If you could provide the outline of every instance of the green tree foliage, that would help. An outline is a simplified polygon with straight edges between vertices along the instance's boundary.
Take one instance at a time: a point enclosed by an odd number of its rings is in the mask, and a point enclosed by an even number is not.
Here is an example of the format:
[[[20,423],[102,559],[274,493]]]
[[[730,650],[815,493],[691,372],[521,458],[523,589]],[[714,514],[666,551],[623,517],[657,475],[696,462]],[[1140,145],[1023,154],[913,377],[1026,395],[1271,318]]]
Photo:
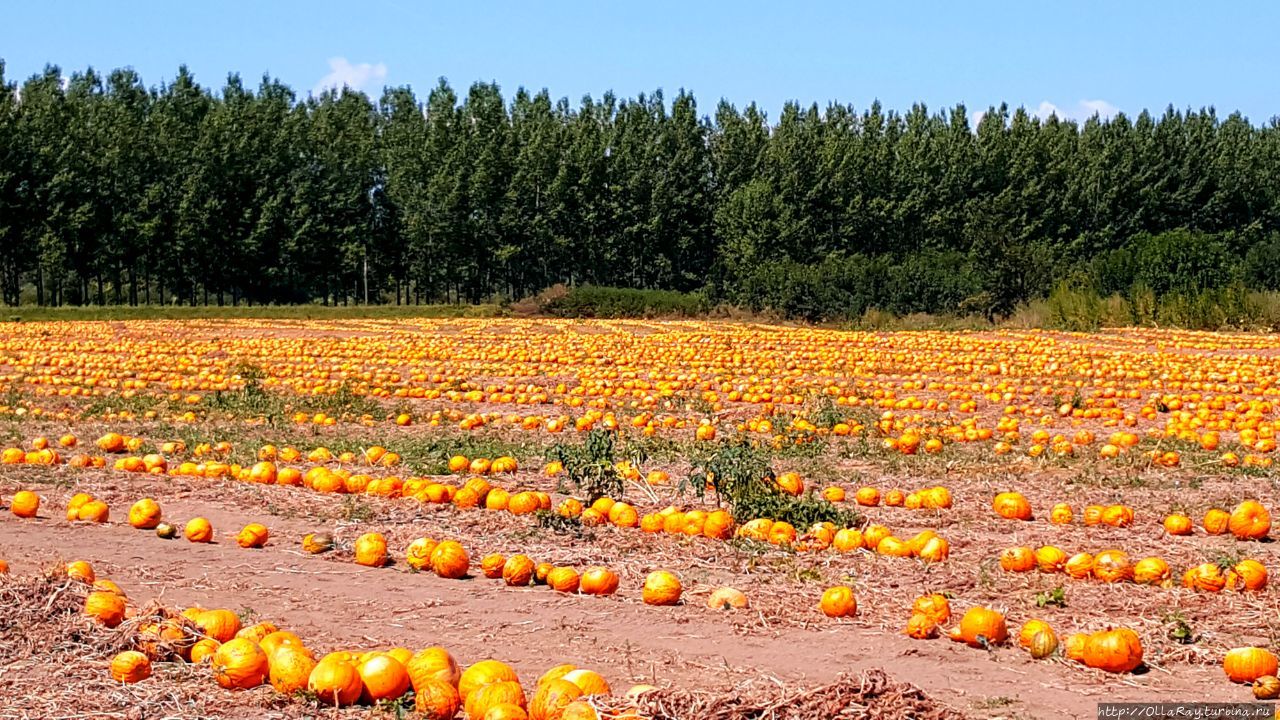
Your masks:
[[[493,83],[476,83],[460,94],[442,78],[421,96],[408,87],[386,88],[377,99],[346,89],[301,97],[270,76],[251,86],[232,74],[217,88],[201,86],[184,66],[172,80],[150,88],[132,70],[64,72],[53,66],[19,84],[6,77],[0,61],[0,300],[7,305],[475,302],[523,298],[561,283],[575,290],[556,312],[684,314],[723,302],[808,320],[857,319],[867,312],[1007,314],[1030,299],[1053,298],[1057,308],[1083,307],[1085,325],[1115,321],[1115,297],[1136,322],[1240,316],[1213,303],[1248,308],[1250,290],[1280,290],[1280,124],[1256,126],[1237,114],[1176,110],[1074,122],[1002,106],[989,108],[974,127],[966,107],[906,110],[787,104],[772,122],[760,108],[720,102],[708,116],[688,91],[556,101],[547,91],[518,90],[508,99]]]

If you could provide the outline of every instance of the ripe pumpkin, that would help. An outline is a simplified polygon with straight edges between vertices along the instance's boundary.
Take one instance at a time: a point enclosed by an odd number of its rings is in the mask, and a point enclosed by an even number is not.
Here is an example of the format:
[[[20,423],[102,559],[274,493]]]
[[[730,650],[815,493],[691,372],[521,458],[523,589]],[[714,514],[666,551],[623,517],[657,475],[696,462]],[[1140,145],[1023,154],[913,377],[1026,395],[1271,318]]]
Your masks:
[[[219,642],[211,638],[203,638],[196,641],[191,648],[190,655],[191,662],[195,664],[200,664],[206,660],[210,660],[220,645]]]
[[[553,589],[559,592],[566,593],[576,593],[580,585],[580,579],[578,573],[570,567],[556,567],[547,575],[547,584]]]
[[[1183,577],[1183,586],[1207,592],[1219,592],[1225,587],[1227,578],[1221,573],[1220,567],[1213,563],[1202,563],[1187,570]]]
[[[850,528],[845,528],[837,531],[833,538],[832,545],[837,552],[844,553],[852,552],[863,547],[863,534],[858,530]]]
[[[453,685],[443,680],[435,678],[426,678],[419,684],[414,683],[415,695],[415,710],[426,720],[453,720],[461,706],[461,700],[457,691]]]
[[[962,618],[958,626],[951,631],[950,636],[953,640],[963,642],[973,647],[984,647],[1003,644],[1008,638],[1008,632],[1006,622],[1003,614],[985,607],[978,606],[969,609]]]
[[[1252,559],[1245,559],[1236,564],[1226,575],[1225,589],[1234,590],[1260,591],[1266,587],[1268,582],[1268,573],[1266,567],[1259,561]]]
[[[919,558],[927,562],[940,562],[946,560],[949,555],[949,541],[941,537],[934,537],[927,541],[918,553]]]
[[[658,570],[652,572],[647,576],[642,589],[642,599],[645,604],[661,606],[675,605],[679,603],[683,589],[678,577],[669,571]]]
[[[1142,663],[1143,651],[1141,641],[1135,632],[1127,628],[1120,628],[1101,631],[1090,635],[1084,649],[1084,661],[1087,666],[1115,673],[1124,673],[1132,671]]]
[[[582,573],[580,587],[582,593],[591,595],[604,596],[613,594],[617,591],[619,584],[619,578],[617,574],[607,568],[599,567],[592,567],[587,569]]]
[[[222,644],[213,655],[212,664],[215,681],[221,686],[228,689],[249,689],[261,685],[269,675],[269,662],[267,656],[256,643],[245,638],[234,638]]]
[[[993,501],[993,510],[1002,518],[1027,521],[1032,519],[1032,512],[1029,502],[1022,494],[1014,492],[1004,492],[996,495]]]
[[[266,635],[259,640],[259,645],[270,659],[276,651],[284,647],[303,647],[303,643],[297,635],[291,632],[277,630]]]
[[[937,623],[932,619],[924,614],[916,612],[911,615],[907,623],[904,633],[909,637],[916,639],[929,639],[937,636]]]
[[[131,526],[138,529],[154,529],[161,523],[161,510],[157,502],[150,498],[143,498],[132,505],[128,514],[128,521]]]
[[[379,654],[356,667],[363,683],[362,699],[371,704],[383,700],[394,700],[405,694],[411,685],[410,678],[403,664],[388,654]]]
[[[501,578],[506,559],[504,555],[494,553],[482,557],[481,566],[482,573],[486,578],[493,579]]]
[[[1073,511],[1070,505],[1063,503],[1058,503],[1053,506],[1050,513],[1050,522],[1053,524],[1058,524],[1062,525],[1069,524],[1073,521]]]
[[[1102,505],[1090,505],[1086,507],[1083,516],[1083,524],[1087,526],[1095,526],[1101,524],[1102,520],[1102,516],[1105,509]]]
[[[82,560],[69,562],[65,567],[65,572],[68,578],[87,584],[93,584],[96,579],[96,575],[90,563]]]
[[[33,492],[24,490],[16,493],[11,500],[10,507],[12,513],[17,517],[27,519],[36,517],[40,502],[39,496]]]
[[[1260,677],[1253,682],[1252,687],[1253,694],[1256,699],[1265,700],[1275,699],[1280,696],[1280,679],[1273,675],[1269,675]]]
[[[223,609],[204,610],[195,615],[193,621],[202,634],[221,643],[226,643],[234,638],[241,628],[241,622],[238,616],[229,610]]]
[[[467,576],[469,568],[469,556],[461,544],[455,541],[445,541],[438,544],[431,554],[431,567],[439,577],[450,579],[460,579]]]
[[[258,523],[250,523],[243,528],[237,535],[237,544],[243,548],[263,548],[269,539],[269,533],[268,528]]]
[[[109,508],[107,504],[98,500],[90,500],[78,507],[76,519],[80,521],[98,523],[106,523],[109,519]]]
[[[309,679],[317,664],[310,651],[300,645],[289,644],[278,647],[273,653],[268,653],[269,665],[268,679],[273,688],[281,694],[289,695],[307,688]]]
[[[197,517],[187,522],[184,527],[184,535],[190,542],[197,543],[210,543],[213,539],[213,531],[211,523],[206,519],[201,517]]]
[[[1076,633],[1067,637],[1063,645],[1063,654],[1067,659],[1083,663],[1085,656],[1085,649],[1088,643],[1089,635],[1082,633]]]
[[[386,538],[379,533],[372,532],[361,535],[355,543],[355,563],[369,567],[381,567],[386,564],[388,560]]]
[[[749,601],[747,596],[739,590],[729,587],[722,587],[712,591],[708,599],[707,606],[712,609],[720,610],[741,609],[746,609],[749,605]]]
[[[937,624],[944,624],[952,617],[948,599],[942,594],[930,594],[917,597],[912,604],[912,614],[923,614]]]
[[[143,653],[131,650],[122,652],[114,656],[110,664],[110,674],[113,680],[126,684],[135,683],[150,677],[152,673],[151,663],[148,657]]]
[[[125,600],[118,595],[109,592],[93,591],[86,596],[84,614],[111,628],[117,627],[124,620],[125,612]]]
[[[1094,559],[1093,573],[1096,578],[1105,582],[1123,582],[1133,579],[1133,568],[1126,553],[1118,550],[1106,550],[1096,555]]]
[[[504,582],[510,586],[526,586],[531,582],[535,569],[535,562],[524,554],[519,554],[509,557],[504,565],[502,575]]]
[[[431,681],[445,682],[451,686],[457,686],[461,675],[461,671],[456,662],[447,650],[440,647],[430,647],[415,653],[406,664],[406,669],[409,675],[412,686],[417,690]]]
[[[260,644],[263,639],[268,636],[278,632],[277,626],[269,621],[263,621],[250,626],[244,627],[235,634],[235,637],[249,639]],[[265,647],[263,652],[267,652]]]
[[[575,668],[564,674],[561,678],[576,685],[582,692],[582,696],[608,695],[612,692],[608,683],[600,674],[588,669]]]
[[[1040,572],[1045,573],[1054,573],[1062,570],[1068,558],[1064,551],[1054,546],[1043,546],[1035,550],[1035,560]]]
[[[1226,511],[1216,508],[1208,510],[1203,519],[1203,524],[1207,532],[1212,535],[1219,535],[1225,533],[1229,527],[1230,516]]]
[[[1230,650],[1224,657],[1223,668],[1231,682],[1242,683],[1252,683],[1260,677],[1276,675],[1278,668],[1278,660],[1275,654],[1263,648],[1253,647],[1241,647]]]
[[[585,701],[579,700],[568,705],[565,709],[559,720],[600,720],[600,716],[592,706]],[[617,716],[618,720],[637,720],[640,716],[630,713],[625,713]]]
[[[1018,640],[1020,647],[1029,648],[1033,638],[1037,633],[1048,630],[1052,633],[1052,628],[1047,622],[1037,619],[1032,619],[1023,624],[1019,632]]]
[[[1123,505],[1112,505],[1104,508],[1100,519],[1101,523],[1114,527],[1126,527],[1132,525],[1134,517],[1133,509]]]
[[[1013,547],[1003,550],[999,559],[1002,569],[1011,572],[1027,572],[1036,568],[1037,564],[1035,553],[1028,547]]]
[[[881,493],[876,487],[865,486],[858,489],[855,494],[855,500],[859,505],[866,506],[875,506],[879,505],[881,498]]]
[[[312,671],[307,684],[308,690],[315,694],[319,701],[338,707],[354,705],[359,699],[364,686],[356,667],[348,661],[326,657]]]
[[[525,710],[518,705],[510,703],[500,703],[489,708],[481,720],[529,720],[529,717]]]
[[[846,586],[837,586],[826,589],[820,599],[819,607],[822,612],[829,617],[847,617],[856,615],[858,606],[854,590]]]
[[[459,693],[464,702],[472,692],[486,685],[498,682],[519,682],[518,676],[510,666],[500,661],[490,659],[480,661],[470,666],[461,674],[458,684]]]
[[[529,714],[530,720],[559,720],[565,708],[583,695],[583,691],[575,684],[561,678],[557,678],[544,682],[540,682],[537,690],[529,705]]]
[[[1165,530],[1169,535],[1178,536],[1187,536],[1192,534],[1193,530],[1193,523],[1190,517],[1182,514],[1175,513],[1166,516],[1162,523]]]
[[[1084,579],[1092,575],[1095,560],[1093,555],[1082,552],[1072,556],[1066,562],[1063,567],[1067,575],[1076,579]]]
[[[429,537],[421,537],[410,543],[405,552],[405,560],[407,565],[414,570],[419,571],[430,569],[431,565],[431,555],[439,544]]]
[[[85,493],[77,493],[71,497],[67,504],[66,519],[69,521],[75,521],[79,519],[78,513],[82,506],[93,500],[92,496]]]
[[[1271,519],[1268,510],[1260,503],[1254,500],[1247,500],[1240,503],[1230,514],[1228,520],[1228,529],[1237,539],[1246,540],[1256,540],[1266,537],[1271,527]]]
[[[517,681],[504,681],[491,682],[476,689],[466,695],[463,702],[466,715],[469,720],[483,720],[490,709],[503,704],[511,704],[523,709],[526,703],[526,699],[522,688]]]
[[[1156,557],[1149,557],[1141,560],[1133,566],[1133,579],[1136,584],[1159,584],[1169,579],[1171,572],[1170,567],[1163,559]]]

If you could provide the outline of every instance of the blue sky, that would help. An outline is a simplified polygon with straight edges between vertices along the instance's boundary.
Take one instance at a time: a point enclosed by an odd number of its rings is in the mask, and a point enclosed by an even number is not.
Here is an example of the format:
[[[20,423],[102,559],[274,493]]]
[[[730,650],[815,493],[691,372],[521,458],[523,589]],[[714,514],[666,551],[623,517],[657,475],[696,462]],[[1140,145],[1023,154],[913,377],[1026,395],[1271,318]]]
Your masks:
[[[253,83],[267,71],[303,95],[326,84],[345,83],[377,94],[383,85],[409,84],[424,92],[442,75],[462,90],[474,80],[496,80],[509,96],[521,85],[575,100],[611,89],[626,96],[657,88],[693,90],[705,114],[723,97],[740,105],[754,99],[774,118],[784,101],[849,102],[862,109],[875,99],[896,110],[921,100],[934,109],[962,102],[975,112],[1001,101],[1073,117],[1147,108],[1216,106],[1222,115],[1237,108],[1259,124],[1280,113],[1280,3],[1246,0],[1226,2],[1142,1],[900,2],[896,0],[804,2],[733,0],[546,2],[481,0],[332,2],[289,0],[219,0],[215,2],[41,0],[7,3],[0,17],[0,50],[9,78],[23,79],[52,62],[70,70],[133,66],[150,86],[170,77],[185,62],[203,84],[217,86],[234,70]]]

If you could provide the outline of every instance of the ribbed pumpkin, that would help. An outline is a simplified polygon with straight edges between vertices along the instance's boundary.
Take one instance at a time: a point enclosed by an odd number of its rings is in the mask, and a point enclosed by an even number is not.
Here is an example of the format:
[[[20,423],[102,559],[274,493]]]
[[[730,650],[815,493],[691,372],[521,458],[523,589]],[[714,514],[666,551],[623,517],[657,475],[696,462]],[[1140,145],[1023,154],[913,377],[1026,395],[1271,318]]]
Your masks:
[[[1136,584],[1159,584],[1170,578],[1171,571],[1168,565],[1163,559],[1156,557],[1148,557],[1137,562],[1133,567],[1133,579]]]
[[[582,696],[608,695],[612,692],[608,682],[598,673],[589,669],[576,668],[564,674],[561,678],[576,685],[582,692]]]
[[[1280,679],[1273,675],[1259,677],[1252,683],[1252,691],[1255,698],[1261,700],[1271,700],[1280,697]]]
[[[1224,671],[1232,682],[1243,683],[1252,683],[1260,677],[1276,675],[1278,668],[1277,656],[1268,650],[1256,647],[1242,647],[1230,650],[1224,657],[1223,664]]]
[[[1076,633],[1068,636],[1063,644],[1063,654],[1067,659],[1083,663],[1085,656],[1085,649],[1088,643],[1089,635],[1082,633]]]
[[[481,720],[529,720],[529,717],[525,710],[518,705],[511,703],[500,703],[490,707]]]
[[[443,680],[435,678],[425,678],[420,684],[414,683],[415,695],[414,703],[416,711],[426,720],[453,720],[461,706],[461,700],[457,691],[454,686]]]
[[[1183,586],[1208,592],[1219,592],[1225,587],[1227,578],[1221,573],[1220,567],[1213,563],[1204,563],[1190,568],[1183,574]]]
[[[745,594],[735,588],[727,587],[722,587],[712,591],[707,602],[707,607],[718,610],[743,609],[749,607],[749,599]]]
[[[321,702],[340,707],[352,705],[358,701],[363,690],[363,683],[355,666],[346,660],[326,658],[316,665],[308,680],[307,687]]]
[[[241,548],[252,549],[261,548],[265,546],[269,539],[269,531],[267,527],[258,523],[250,523],[243,528],[237,535],[237,543]]]
[[[224,644],[234,638],[241,628],[241,623],[239,618],[235,613],[225,609],[199,611],[192,619],[202,634]]]
[[[235,635],[235,637],[249,639],[260,644],[262,640],[268,636],[278,632],[278,628],[275,624],[268,621],[263,621],[250,626],[241,628]],[[265,647],[263,652],[268,652]]]
[[[268,680],[276,691],[286,696],[306,688],[311,675],[317,664],[310,651],[300,645],[289,644],[277,647],[273,653],[268,653],[269,669]]]
[[[1108,525],[1114,527],[1127,527],[1133,523],[1134,513],[1132,509],[1127,506],[1121,505],[1112,505],[1104,508],[1100,519],[1102,524]]]
[[[65,571],[68,578],[87,584],[93,584],[96,579],[96,574],[91,565],[86,561],[79,560],[68,563],[65,567]]]
[[[332,536],[326,533],[309,533],[303,536],[301,545],[304,551],[311,554],[318,554],[326,552],[332,549],[334,544]]]
[[[415,691],[422,685],[434,680],[445,682],[452,686],[457,686],[462,673],[455,660],[448,651],[440,647],[430,647],[415,653],[405,666]]]
[[[427,537],[421,537],[410,543],[405,552],[405,562],[411,568],[418,571],[430,569],[431,565],[431,556],[438,544],[435,540]]]
[[[260,646],[270,659],[278,649],[288,646],[302,647],[303,643],[299,637],[294,633],[287,631],[276,630],[263,637],[259,641]]]
[[[963,642],[974,647],[983,647],[1002,644],[1008,639],[1007,625],[1003,614],[991,609],[979,606],[971,608],[965,613],[960,622],[949,635],[952,640]]]
[[[363,683],[362,699],[372,704],[382,700],[394,700],[405,694],[410,689],[410,678],[404,666],[395,658],[387,654],[378,654],[359,665],[357,669]]]
[[[151,662],[147,656],[140,652],[131,650],[122,652],[114,656],[110,664],[110,675],[114,681],[124,683],[135,683],[150,677],[152,672]]]
[[[221,686],[228,689],[249,689],[261,685],[269,676],[269,662],[267,656],[255,642],[244,638],[234,638],[223,643],[213,655],[212,664],[215,681]]]
[[[1131,580],[1133,576],[1133,569],[1127,554],[1118,550],[1107,550],[1097,554],[1094,558],[1093,575],[1100,580],[1111,583]]]
[[[11,500],[10,505],[11,512],[17,517],[27,519],[36,517],[40,502],[39,496],[34,492],[22,490],[16,493]]]
[[[1032,511],[1029,503],[1025,497],[1019,493],[1013,492],[998,493],[993,500],[993,510],[1002,518],[1027,521],[1032,519]]]
[[[150,498],[144,498],[133,504],[128,512],[128,521],[131,526],[138,529],[154,529],[160,524],[162,517],[161,509],[156,501]]]
[[[1069,576],[1076,579],[1083,579],[1091,576],[1093,571],[1095,560],[1093,555],[1081,552],[1072,556],[1064,563],[1063,568],[1064,572]]]
[[[565,709],[559,720],[600,720],[600,716],[592,706],[585,701],[579,700],[568,705]],[[640,716],[630,713],[625,713],[617,716],[619,720],[637,720]]]
[[[86,596],[84,614],[111,628],[117,627],[123,621],[125,614],[125,600],[118,595],[109,592],[93,591]]]
[[[546,682],[540,682],[538,689],[529,705],[529,714],[530,720],[559,720],[565,708],[584,694],[576,684],[563,679],[552,679]]]
[[[80,521],[99,523],[106,523],[109,519],[109,508],[107,504],[98,500],[90,500],[79,507],[75,518]]]
[[[875,549],[881,540],[891,535],[892,531],[888,527],[878,524],[870,524],[863,529],[862,534],[863,546],[869,549]]]
[[[919,558],[927,562],[940,562],[946,560],[949,555],[949,541],[941,537],[934,537],[927,541],[919,551],[918,554]]]
[[[358,538],[355,544],[355,563],[370,567],[381,567],[387,563],[387,544],[384,536],[378,533],[366,533]]]
[[[1135,632],[1127,628],[1121,628],[1101,631],[1090,635],[1084,647],[1083,659],[1087,666],[1115,673],[1128,673],[1142,664],[1143,650],[1140,640]]]
[[[1165,517],[1162,524],[1165,530],[1169,535],[1178,536],[1187,536],[1192,534],[1193,528],[1193,523],[1190,517],[1182,514],[1174,513]]]
[[[212,638],[203,638],[196,641],[192,646],[190,653],[190,658],[192,663],[199,664],[206,660],[210,660],[221,644]]]
[[[1105,509],[1102,505],[1088,505],[1085,509],[1082,520],[1084,525],[1089,526],[1095,526],[1101,524],[1102,520],[1102,515]]]
[[[619,585],[619,578],[617,574],[607,568],[599,567],[589,567],[581,574],[580,589],[583,594],[602,596],[614,594],[617,590]]]
[[[554,680],[561,679],[570,672],[577,669],[577,666],[572,664],[560,664],[549,669],[540,676],[537,682],[537,686],[540,687]]]
[[[1043,546],[1036,549],[1035,554],[1034,552],[1036,564],[1040,572],[1045,573],[1061,572],[1067,560],[1067,554],[1062,550],[1054,546]]]
[[[1058,649],[1058,640],[1056,635],[1049,627],[1034,634],[1031,639],[1028,648],[1032,657],[1037,660],[1046,658],[1052,655]]]
[[[1235,507],[1228,518],[1228,529],[1237,539],[1246,540],[1256,540],[1266,537],[1271,527],[1271,519],[1268,510],[1260,503],[1255,500],[1245,500]]]
[[[917,597],[912,603],[912,612],[925,615],[937,624],[947,623],[951,616],[949,601],[946,596],[939,594],[930,594]]]
[[[213,539],[213,529],[211,524],[206,518],[198,517],[187,522],[184,526],[183,533],[187,540],[194,543],[210,543]]]
[[[1212,535],[1219,535],[1227,532],[1229,526],[1230,514],[1223,510],[1218,508],[1208,510],[1203,519],[1203,525],[1208,533]]]
[[[524,554],[519,554],[510,556],[504,565],[502,576],[505,583],[510,586],[526,586],[531,582],[535,569],[535,562]]]
[[[913,555],[912,551],[909,544],[892,535],[890,535],[880,540],[876,547],[876,553],[889,557],[909,557]]]
[[[999,560],[1001,568],[1010,572],[1027,572],[1036,568],[1037,564],[1034,552],[1028,547],[1011,547],[1002,551]]]
[[[490,659],[480,661],[468,667],[459,678],[458,687],[459,693],[464,701],[475,690],[486,685],[498,682],[518,682],[518,676],[510,666],[500,661]]]
[[[846,586],[837,586],[826,589],[819,602],[819,609],[829,617],[846,617],[856,615],[858,605],[853,589]]]
[[[495,553],[487,555],[482,558],[481,565],[482,574],[487,578],[492,579],[501,578],[506,561],[506,556]]]
[[[526,699],[522,688],[518,682],[512,681],[497,681],[482,686],[467,694],[464,699],[464,709],[468,720],[482,720],[491,708],[504,704],[512,704],[524,709],[526,703]]]
[[[579,590],[580,580],[578,573],[570,567],[556,567],[547,575],[547,585],[558,592],[567,593],[575,593]]]
[[[1073,510],[1069,504],[1063,503],[1058,503],[1053,506],[1050,513],[1050,522],[1054,524],[1070,524],[1073,520]]]
[[[1240,591],[1244,590],[1251,591],[1259,591],[1265,588],[1268,582],[1268,571],[1262,563],[1253,559],[1245,559],[1236,564],[1226,575],[1225,589]]]
[[[450,579],[460,579],[466,577],[469,570],[470,562],[469,556],[461,544],[456,541],[444,541],[437,545],[431,555],[431,566],[434,572],[440,577]]]
[[[666,606],[674,605],[679,603],[683,589],[679,578],[670,572],[662,570],[652,571],[647,577],[642,588],[642,598],[644,603],[649,605]]]
[[[937,623],[932,619],[923,613],[915,612],[909,618],[906,626],[904,632],[907,636],[916,639],[929,639],[937,636]]]
[[[1028,620],[1020,629],[1018,639],[1020,647],[1029,648],[1033,638],[1037,633],[1048,630],[1052,633],[1052,628],[1047,622],[1037,619]]]
[[[849,528],[845,528],[837,531],[833,539],[832,545],[837,552],[846,553],[855,551],[863,547],[863,536],[861,532],[855,529]]]

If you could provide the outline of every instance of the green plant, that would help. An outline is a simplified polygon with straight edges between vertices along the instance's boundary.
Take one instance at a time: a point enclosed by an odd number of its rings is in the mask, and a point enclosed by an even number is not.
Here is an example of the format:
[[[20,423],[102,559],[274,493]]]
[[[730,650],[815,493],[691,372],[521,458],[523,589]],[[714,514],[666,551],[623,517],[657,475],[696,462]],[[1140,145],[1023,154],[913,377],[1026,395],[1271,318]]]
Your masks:
[[[360,522],[368,522],[376,517],[376,511],[370,504],[358,496],[348,495],[344,497],[342,506],[339,513],[339,517],[344,520]]]
[[[548,510],[539,510],[534,513],[538,527],[550,530],[558,534],[571,535],[579,539],[586,538],[587,534],[581,521],[580,517],[570,517]]]
[[[1197,640],[1194,632],[1186,617],[1180,611],[1173,611],[1166,614],[1162,621],[1168,626],[1167,634],[1170,639],[1181,644],[1192,644]]]
[[[561,462],[564,471],[559,488],[561,492],[571,492],[584,498],[588,504],[602,497],[621,499],[624,493],[623,478],[614,465],[615,437],[612,432],[597,429],[589,432],[582,444],[558,444],[548,452],[548,458]]]
[[[1042,608],[1052,606],[1063,608],[1067,607],[1065,591],[1062,586],[1057,586],[1050,590],[1038,592],[1035,598],[1035,602],[1036,606]]]

